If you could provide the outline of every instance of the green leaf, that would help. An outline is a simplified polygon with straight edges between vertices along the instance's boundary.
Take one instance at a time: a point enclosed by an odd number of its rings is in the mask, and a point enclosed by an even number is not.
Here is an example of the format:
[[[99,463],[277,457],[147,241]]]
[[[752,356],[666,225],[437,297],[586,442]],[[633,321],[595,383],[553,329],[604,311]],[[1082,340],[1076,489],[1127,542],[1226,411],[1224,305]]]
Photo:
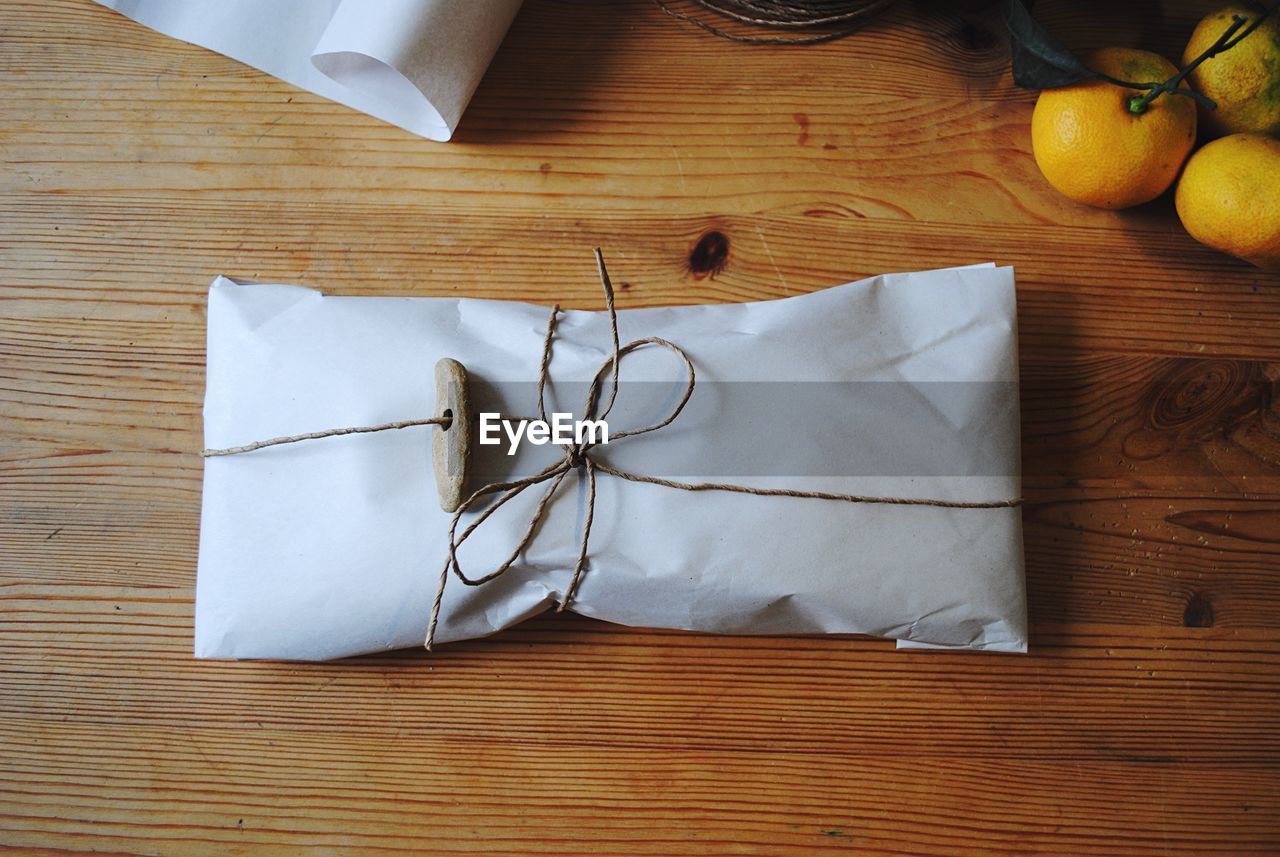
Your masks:
[[[1034,18],[1025,0],[1004,0],[1004,15],[1011,37],[1013,78],[1016,85],[1030,89],[1045,89],[1065,86],[1100,76],[1089,69],[1064,46],[1051,36]]]

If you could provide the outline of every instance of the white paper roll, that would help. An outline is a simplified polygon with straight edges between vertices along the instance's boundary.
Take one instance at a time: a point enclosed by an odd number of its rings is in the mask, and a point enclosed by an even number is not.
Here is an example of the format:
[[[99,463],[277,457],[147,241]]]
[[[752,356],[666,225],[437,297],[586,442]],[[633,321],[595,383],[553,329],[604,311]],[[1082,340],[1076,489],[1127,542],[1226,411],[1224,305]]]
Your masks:
[[[226,0],[100,0],[96,1],[166,35],[214,50],[302,88],[351,107],[432,140],[450,140],[465,109],[520,6],[519,0]]]

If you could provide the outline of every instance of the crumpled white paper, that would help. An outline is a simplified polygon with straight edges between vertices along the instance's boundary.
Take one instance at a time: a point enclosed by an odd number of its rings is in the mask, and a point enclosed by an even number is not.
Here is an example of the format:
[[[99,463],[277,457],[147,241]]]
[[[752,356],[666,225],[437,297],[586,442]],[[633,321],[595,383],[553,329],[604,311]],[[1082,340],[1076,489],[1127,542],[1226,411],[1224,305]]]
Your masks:
[[[521,5],[521,0],[98,0],[96,1],[166,35],[214,50],[288,82],[433,140],[449,140],[487,67]]]
[[[835,492],[988,501],[1020,496],[1015,297],[1012,269],[979,266],[921,273],[886,275],[781,301],[620,311],[622,340],[658,335],[682,346],[697,367],[698,383],[689,411],[668,428],[594,450],[614,466],[674,478]],[[712,492],[694,493],[600,476],[588,571],[571,609],[621,624],[741,634],[860,633],[892,638],[902,644],[1024,651],[1027,639],[1020,510],[886,506]],[[430,458],[430,427],[301,442],[206,461],[196,605],[196,655],[223,658],[328,659],[422,644],[452,517],[439,509]],[[536,402],[502,400],[533,390],[549,309],[524,303],[446,298],[334,297],[296,286],[243,284],[219,277],[209,294],[205,447],[229,447],[271,437],[433,415],[433,366],[448,355],[468,367],[477,408],[528,415]],[[576,559],[584,509],[584,487],[572,475],[550,506],[534,542],[508,574],[478,588],[449,580],[436,642],[488,635],[546,610],[562,596]],[[782,453],[753,428],[772,408],[734,403],[739,381],[782,392],[807,382],[873,382],[850,389],[907,391],[912,407],[868,408],[864,393],[821,397],[813,415],[781,413],[791,451],[820,450],[831,470],[792,476],[764,467]],[[994,451],[999,466],[978,475],[846,473],[839,451],[889,453],[895,436],[911,437],[921,427]],[[609,325],[604,312],[566,312],[559,321],[550,371],[554,390],[589,380],[609,353]],[[522,535],[540,486],[503,508],[461,549],[465,569],[480,575],[505,558]],[[628,415],[623,404],[639,380],[658,390],[682,377],[679,365],[657,349],[626,358],[613,430],[653,422],[653,412]],[[523,476],[554,460],[555,448],[543,447],[496,465]],[[742,461],[741,475],[705,477],[688,468],[701,462]],[[958,384],[976,391],[959,404],[940,393]],[[549,407],[576,411],[577,400]]]

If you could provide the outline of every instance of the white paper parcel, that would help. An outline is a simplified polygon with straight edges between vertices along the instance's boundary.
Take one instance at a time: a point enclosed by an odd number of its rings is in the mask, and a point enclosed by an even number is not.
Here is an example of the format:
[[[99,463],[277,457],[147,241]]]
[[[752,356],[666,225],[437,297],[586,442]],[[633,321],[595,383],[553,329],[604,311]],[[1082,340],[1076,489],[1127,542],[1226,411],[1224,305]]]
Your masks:
[[[697,368],[697,386],[685,414],[660,431],[597,447],[592,454],[617,467],[666,478],[838,493],[980,501],[1016,498],[1020,495],[1015,299],[1012,269],[980,266],[874,278],[794,298],[754,303],[620,311],[622,341],[656,335],[682,346]],[[571,603],[573,611],[620,624],[741,634],[864,633],[917,644],[1024,652],[1027,640],[1020,510],[880,505],[673,489],[600,475],[587,571]],[[318,660],[422,645],[452,518],[439,507],[430,457],[431,426],[302,442],[206,461],[197,589],[195,646],[197,657]],[[334,297],[296,286],[244,284],[220,277],[210,290],[205,444],[216,449],[286,435],[433,415],[435,362],[453,356],[469,371],[475,410],[531,414],[548,308],[515,302],[436,298]],[[478,588],[448,581],[436,642],[490,635],[558,604],[577,558],[585,508],[583,480],[570,477],[551,503],[533,542],[510,572]],[[580,394],[609,353],[609,322],[604,312],[569,311],[556,328],[549,410],[580,411]],[[665,350],[639,350],[623,361],[618,405],[608,420],[614,432],[664,416],[681,388],[684,369]],[[500,564],[522,536],[540,486],[501,509],[460,551],[466,571],[475,576]],[[512,459],[501,448],[485,447],[489,480],[533,473],[561,452],[527,445]]]
[[[432,140],[449,140],[487,67],[521,5],[522,0],[96,0],[102,4],[166,35],[209,48],[309,91],[351,107]]]

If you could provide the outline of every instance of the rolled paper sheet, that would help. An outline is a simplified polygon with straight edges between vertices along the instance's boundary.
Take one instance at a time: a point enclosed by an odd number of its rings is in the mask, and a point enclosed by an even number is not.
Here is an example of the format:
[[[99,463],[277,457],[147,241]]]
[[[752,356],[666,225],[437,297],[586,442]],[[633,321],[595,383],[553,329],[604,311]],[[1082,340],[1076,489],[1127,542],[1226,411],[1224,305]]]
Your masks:
[[[288,82],[433,140],[445,141],[451,139],[465,109],[520,6],[521,0],[100,0],[96,1],[166,35],[214,50]]]
[[[658,432],[621,438],[592,450],[597,462],[656,477],[807,491],[984,502],[1020,496],[1015,294],[1011,268],[977,267],[882,276],[780,301],[620,311],[622,341],[658,336],[680,345],[697,369],[698,386],[678,420]],[[786,497],[686,491],[599,475],[587,568],[570,606],[576,612],[621,624],[739,634],[861,633],[895,639],[902,645],[1025,651],[1027,636],[1020,509],[866,505]],[[197,656],[317,660],[422,645],[453,517],[440,508],[431,460],[431,426],[342,436],[206,459],[196,606]],[[331,297],[297,286],[245,284],[219,277],[209,295],[205,447],[218,448],[338,426],[361,426],[434,415],[436,392],[421,380],[442,356],[466,365],[475,413],[533,414],[549,308],[516,302],[445,298]],[[584,479],[573,473],[547,506],[535,538],[508,573],[476,588],[449,580],[435,643],[492,634],[556,605],[572,581],[586,512]],[[562,312],[549,369],[548,412],[575,411],[610,348],[610,326],[604,312]],[[661,348],[629,354],[609,422],[612,433],[652,423],[670,411],[685,374]],[[459,553],[472,578],[500,565],[519,541],[542,490],[531,490],[491,517]],[[535,473],[564,454],[558,447],[525,445],[512,457],[504,447],[477,447],[475,485]]]

